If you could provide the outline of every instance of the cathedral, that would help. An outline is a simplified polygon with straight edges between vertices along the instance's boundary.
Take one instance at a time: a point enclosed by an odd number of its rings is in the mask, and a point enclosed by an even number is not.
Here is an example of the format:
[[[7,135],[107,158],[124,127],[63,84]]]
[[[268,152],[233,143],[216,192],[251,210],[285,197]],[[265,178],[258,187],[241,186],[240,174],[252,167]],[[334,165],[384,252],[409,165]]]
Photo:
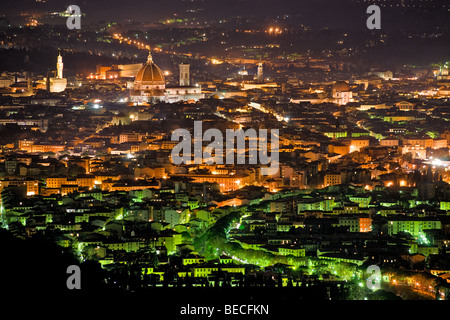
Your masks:
[[[332,87],[332,98],[335,99],[336,103],[339,105],[347,105],[348,103],[353,101],[353,94],[350,86],[347,82],[343,81],[336,81],[334,85]]]
[[[166,87],[166,84],[164,74],[158,66],[153,61],[151,53],[149,53],[147,61],[137,73],[130,94],[130,101],[137,104],[146,103],[166,102],[171,103],[182,101],[196,101],[205,97],[199,86],[191,86],[190,81],[189,64],[180,64],[180,79],[179,86],[175,87]]]

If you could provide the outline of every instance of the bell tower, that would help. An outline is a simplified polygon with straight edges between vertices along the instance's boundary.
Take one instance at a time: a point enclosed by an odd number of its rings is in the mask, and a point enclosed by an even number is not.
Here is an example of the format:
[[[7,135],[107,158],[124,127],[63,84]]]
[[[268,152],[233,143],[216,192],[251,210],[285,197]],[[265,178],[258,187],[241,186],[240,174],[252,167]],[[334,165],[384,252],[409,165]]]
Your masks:
[[[260,60],[257,67],[257,81],[259,82],[263,82],[264,77],[263,72],[263,64],[261,60]]]
[[[59,53],[57,60],[57,79],[62,79],[63,77],[63,63],[61,54]]]
[[[180,80],[179,82],[180,86],[190,86],[190,65],[188,64],[183,63],[179,65],[180,75]]]

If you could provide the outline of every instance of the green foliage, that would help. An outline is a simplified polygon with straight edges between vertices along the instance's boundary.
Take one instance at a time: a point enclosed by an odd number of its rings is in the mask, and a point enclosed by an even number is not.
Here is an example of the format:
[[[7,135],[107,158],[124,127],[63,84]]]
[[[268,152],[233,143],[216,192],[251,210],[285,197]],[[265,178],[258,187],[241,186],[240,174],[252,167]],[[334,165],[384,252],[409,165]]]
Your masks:
[[[240,217],[240,212],[233,212],[222,217],[212,226],[201,235],[194,239],[193,244],[196,251],[203,255],[208,259],[213,259],[224,253],[243,263],[251,264],[263,267],[272,266],[278,264],[288,265],[297,270],[301,270],[306,273],[319,275],[324,274],[333,274],[344,280],[356,279],[361,277],[361,272],[356,265],[348,263],[335,262],[312,257],[304,257],[284,256],[272,253],[263,249],[244,249],[238,242],[228,241],[227,235],[233,223],[238,222]]]
[[[367,295],[367,299],[370,300],[403,300],[402,298],[398,296],[394,293],[388,291],[382,290],[379,290]]]
[[[231,227],[233,223],[239,221],[240,215],[238,212],[233,212],[218,219],[214,225],[210,227],[207,231],[195,239],[194,238],[193,244],[197,252],[198,252],[208,258],[214,258],[221,254],[225,245],[227,241],[227,234]]]

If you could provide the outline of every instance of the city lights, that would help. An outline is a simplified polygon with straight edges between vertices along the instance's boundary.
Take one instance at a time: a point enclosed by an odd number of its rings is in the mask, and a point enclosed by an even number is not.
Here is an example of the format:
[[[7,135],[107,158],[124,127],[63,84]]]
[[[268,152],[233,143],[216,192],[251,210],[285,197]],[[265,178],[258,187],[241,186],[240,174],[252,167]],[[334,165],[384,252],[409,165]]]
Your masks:
[[[324,308],[322,301],[367,300],[445,300],[449,298],[450,162],[450,79],[448,51],[450,5],[444,1],[386,0],[374,5],[363,0],[296,1],[253,3],[249,1],[142,1],[101,4],[81,2],[77,8],[90,15],[72,13],[62,8],[47,12],[58,1],[36,0],[35,6],[17,1],[1,9],[0,26],[0,246],[3,271],[1,287],[7,297],[27,305],[41,297],[50,311],[57,302],[43,293],[48,291],[77,307],[76,297],[109,299],[102,310],[121,305],[133,312],[142,305],[138,300],[153,301],[147,316],[161,315],[170,320],[185,315],[216,317],[221,314],[249,314],[262,310],[278,320],[288,319],[299,310],[311,310],[313,300],[336,317],[335,305]]]

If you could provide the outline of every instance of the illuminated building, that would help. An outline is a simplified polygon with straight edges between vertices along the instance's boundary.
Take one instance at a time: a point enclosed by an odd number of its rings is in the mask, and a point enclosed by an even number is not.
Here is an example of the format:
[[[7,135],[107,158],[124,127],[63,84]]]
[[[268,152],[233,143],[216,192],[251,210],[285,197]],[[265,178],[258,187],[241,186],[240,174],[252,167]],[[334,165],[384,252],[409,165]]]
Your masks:
[[[153,61],[152,55],[149,53],[147,61],[136,75],[130,95],[130,101],[139,104],[144,103],[167,102],[172,103],[182,101],[196,101],[205,97],[199,86],[190,86],[189,64],[184,64],[180,65],[180,87],[166,87],[166,83],[164,74],[158,66]]]
[[[65,145],[41,144],[35,144],[34,141],[28,140],[19,140],[18,143],[18,148],[21,150],[26,151],[32,153],[37,153],[52,152],[56,153],[65,150],[66,146]]]
[[[405,232],[409,233],[414,237],[424,237],[424,230],[441,229],[442,223],[440,220],[432,218],[414,218],[411,217],[407,218],[397,218],[389,219],[387,224],[388,226],[388,235],[395,235],[401,232]]]
[[[50,92],[57,92],[55,93],[61,92],[65,90],[67,85],[67,79],[63,77],[63,63],[61,54],[59,54],[57,60],[57,74],[56,78],[50,78]]]
[[[305,199],[298,202],[297,207],[297,211],[299,215],[301,212],[310,211],[331,211],[335,207],[335,203],[333,199]]]
[[[60,187],[64,184],[66,185],[68,184],[67,180],[69,180],[65,177],[50,177],[46,178],[46,184],[47,188],[62,188]]]
[[[182,264],[185,265],[198,264],[203,263],[206,261],[204,257],[195,255],[189,255],[191,256],[184,257],[182,260]]]
[[[242,90],[247,90],[260,89],[262,90],[266,89],[271,89],[278,88],[279,86],[278,84],[274,82],[262,83],[249,82],[245,82],[241,84]]]
[[[60,192],[62,196],[68,195],[70,194],[78,191],[78,186],[76,185],[62,185],[61,188],[61,192]]]
[[[440,210],[450,211],[450,201],[441,201],[440,204]]]
[[[346,263],[355,264],[360,266],[361,265],[365,262],[366,258],[356,258],[342,257],[338,255],[328,254],[322,254],[317,257],[320,259],[328,260],[340,263]]]
[[[56,153],[65,150],[66,147],[63,145],[56,145],[40,144],[36,144],[32,146],[32,148],[31,152],[36,153],[42,153],[51,152]]]
[[[43,132],[47,131],[49,122],[48,119],[0,119],[0,125],[13,124],[15,124],[19,126],[29,126],[37,128],[41,131]],[[34,143],[31,141],[27,141],[29,142]],[[21,141],[23,140],[19,140],[19,142]],[[19,148],[21,148],[20,145]]]
[[[406,101],[402,101],[395,103],[395,105],[399,110],[406,111],[410,111],[414,109],[415,105],[416,104]]]
[[[337,142],[333,142],[335,143],[331,143],[328,147],[329,149],[329,153],[335,153],[341,155],[345,155],[349,153],[350,153],[351,150],[349,145],[346,145],[342,143]]]
[[[332,90],[332,98],[336,99],[337,100],[337,104],[341,105],[345,105],[352,101],[353,99],[353,95],[350,86],[344,81],[338,81],[333,85]]]
[[[47,189],[54,189],[58,191],[65,189],[60,193],[69,193],[69,191],[73,191],[74,187],[79,188],[84,188],[93,189],[96,184],[96,177],[93,175],[80,175],[75,178],[69,178],[62,176],[54,176],[46,178],[46,185]]]
[[[368,217],[363,216],[345,215],[341,215],[337,217],[337,223],[333,226],[340,227],[347,227],[349,232],[355,233],[364,232],[368,232],[372,231],[372,219]]]
[[[159,189],[160,185],[159,180],[155,183],[144,181],[137,181],[132,183],[124,182],[117,182],[111,185],[109,189],[109,191],[131,191],[135,190],[152,189]]]
[[[336,139],[343,138],[347,137],[347,131],[345,130],[339,129],[335,129],[329,128],[332,130],[329,130],[328,128],[322,132],[324,135],[332,139]]]
[[[241,76],[248,76],[248,70],[246,70],[246,66],[244,65],[242,70],[238,71],[238,74]]]
[[[278,247],[278,254],[284,256],[304,257],[305,257],[305,251],[307,251],[303,248],[301,248],[290,246],[281,246],[283,247]]]
[[[127,64],[123,65],[113,65],[109,66],[97,65],[95,74],[91,74],[86,78],[93,80],[116,80],[120,78],[134,78],[138,72],[142,68],[142,64]]]
[[[146,102],[150,103],[165,100],[164,89],[165,91],[165,78],[163,73],[161,70],[153,61],[152,55],[149,53],[147,61],[137,74],[135,78],[133,90],[131,96],[131,101],[136,102]]]
[[[399,146],[399,139],[391,138],[386,138],[381,140],[380,141],[380,146],[394,147]]]
[[[360,229],[359,232],[368,232],[372,231],[372,219],[367,217],[362,217],[360,218],[359,219],[359,225]]]
[[[0,76],[0,88],[5,88],[9,87],[15,83],[15,81],[14,76],[12,76],[6,73],[2,73]]]
[[[222,272],[234,273],[238,273],[245,274],[245,267],[240,265],[236,265],[228,264],[230,265],[219,266],[221,267],[214,265],[203,265],[196,267],[193,268],[192,276],[195,277],[206,277],[210,275],[214,272],[218,272],[220,268]]]
[[[38,195],[39,193],[39,182],[38,180],[28,179],[7,179],[3,180],[0,180],[0,193],[4,188],[11,187],[25,187],[26,191],[26,195],[29,196]]]
[[[367,74],[369,75],[373,75],[383,79],[384,80],[391,80],[393,77],[393,72],[388,70],[386,71],[372,71]]]
[[[370,195],[361,194],[359,195],[350,196],[349,199],[351,201],[358,204],[360,208],[368,208],[372,198]]]
[[[264,80],[263,69],[263,65],[261,61],[258,63],[257,72],[257,80],[258,82],[262,82]]]
[[[30,76],[27,76],[27,81],[23,81],[15,83],[9,86],[10,92],[8,93],[4,93],[4,95],[7,95],[13,97],[25,97],[32,96],[34,93],[33,82]]]
[[[395,115],[391,115],[393,116],[385,116],[383,119],[384,121],[389,122],[396,122],[411,121],[420,120],[413,116]]]
[[[414,160],[415,159],[426,159],[426,149],[424,146],[416,145],[404,144],[403,148],[402,149],[402,154],[404,154],[411,153]]]
[[[181,177],[187,177],[193,179],[193,182],[198,183],[202,183],[206,182],[211,183],[218,183],[222,192],[234,191],[239,189],[245,186],[250,184],[250,177],[247,175],[232,175],[210,174],[178,174],[172,176]]]
[[[190,86],[190,70],[189,72],[190,65],[188,64],[181,64],[179,65],[180,73],[180,80],[179,82],[180,86]]]
[[[364,148],[369,146],[370,141],[368,138],[360,137],[358,138],[354,138],[343,141],[343,143],[349,145],[349,152],[359,151]],[[338,152],[334,151],[337,153],[340,153]]]
[[[437,79],[440,80],[446,80],[450,79],[449,71],[448,66],[448,64],[447,63],[444,67],[440,67],[439,74],[437,75]]]
[[[324,179],[324,183],[325,187],[336,185],[338,185],[342,183],[342,177],[341,173],[334,173],[330,172],[330,173],[325,174]]]
[[[447,148],[448,147],[448,143],[447,139],[443,138],[435,138],[437,139],[433,139],[433,144],[432,148],[435,149]]]

